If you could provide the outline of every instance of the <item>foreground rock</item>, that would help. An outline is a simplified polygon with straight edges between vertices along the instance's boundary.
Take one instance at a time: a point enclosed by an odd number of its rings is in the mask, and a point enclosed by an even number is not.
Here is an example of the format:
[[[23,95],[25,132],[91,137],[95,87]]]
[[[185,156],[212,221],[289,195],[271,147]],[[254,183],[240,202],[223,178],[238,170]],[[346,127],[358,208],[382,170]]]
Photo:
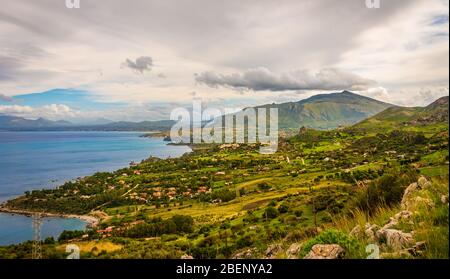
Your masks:
[[[234,254],[231,258],[234,259],[251,259],[255,257],[256,250],[255,248],[251,248]]]
[[[287,258],[290,259],[297,259],[298,257],[298,255],[302,247],[302,245],[298,243],[294,243],[287,249],[286,254]]]
[[[409,247],[415,242],[411,233],[406,233],[399,230],[393,229],[382,229],[377,232],[377,238],[381,240],[382,238],[386,241],[387,246],[396,250],[399,250],[403,248]]]
[[[343,258],[345,254],[345,250],[340,246],[336,244],[317,244],[312,247],[312,248],[310,252],[303,258],[306,259],[339,259]]]
[[[278,254],[282,251],[282,248],[280,244],[272,244],[274,245],[270,245],[266,250],[265,255],[266,259],[274,259],[277,255]]]
[[[410,184],[405,190],[401,201],[401,205],[402,209],[409,211],[414,211],[418,207],[424,206],[430,209],[435,207],[435,205],[431,199],[418,196],[422,189],[423,190],[429,189],[433,185],[423,176],[418,179],[418,182]]]

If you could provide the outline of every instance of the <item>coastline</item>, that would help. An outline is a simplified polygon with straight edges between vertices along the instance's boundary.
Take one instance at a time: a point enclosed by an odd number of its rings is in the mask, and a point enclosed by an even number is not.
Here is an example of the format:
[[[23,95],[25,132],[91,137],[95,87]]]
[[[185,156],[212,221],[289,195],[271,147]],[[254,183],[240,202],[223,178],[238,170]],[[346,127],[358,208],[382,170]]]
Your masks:
[[[81,220],[85,222],[87,228],[94,228],[100,223],[103,218],[101,217],[96,217],[89,215],[81,215],[60,213],[44,212],[38,212],[27,210],[8,208],[5,203],[12,198],[8,199],[9,200],[0,201],[0,213],[11,214],[23,215],[29,217],[36,213],[40,213],[42,217],[48,217],[71,218],[75,218]],[[164,144],[168,146],[173,145],[169,142],[164,140],[163,134],[167,133],[163,131],[124,131],[127,132],[140,133],[139,137],[156,138],[160,138],[163,140]],[[143,161],[144,160],[150,157],[144,157]],[[89,174],[88,177],[93,174]]]
[[[23,209],[12,208],[7,205],[8,200],[9,200],[14,199],[21,196],[10,198],[9,199],[0,202],[0,212],[6,215],[15,216],[13,215],[30,217],[34,214],[39,213],[43,217],[56,218],[73,219],[77,219],[82,221],[85,225],[85,229],[89,229],[96,228],[103,220],[109,218],[103,214],[105,213],[95,211],[89,212],[84,215],[80,215],[61,212],[46,212],[45,209],[42,211],[38,211]],[[150,135],[159,133],[163,132],[139,131],[138,137],[145,137],[142,135]],[[160,138],[165,146],[169,146],[172,144],[163,138],[165,137],[157,136],[146,136],[149,138]],[[142,158],[146,159],[152,157],[151,152]],[[194,151],[190,148],[186,153]],[[116,168],[110,172],[117,171],[118,168]],[[89,176],[93,174],[88,174],[85,176]]]
[[[86,227],[89,228],[95,228],[98,224],[100,221],[100,219],[96,217],[89,215],[79,215],[71,214],[55,213],[43,212],[39,212],[24,210],[12,209],[2,206],[0,206],[0,213],[13,214],[22,215],[30,217],[34,214],[38,213],[43,217],[48,217],[69,218],[73,218],[81,220],[85,222],[86,222]]]

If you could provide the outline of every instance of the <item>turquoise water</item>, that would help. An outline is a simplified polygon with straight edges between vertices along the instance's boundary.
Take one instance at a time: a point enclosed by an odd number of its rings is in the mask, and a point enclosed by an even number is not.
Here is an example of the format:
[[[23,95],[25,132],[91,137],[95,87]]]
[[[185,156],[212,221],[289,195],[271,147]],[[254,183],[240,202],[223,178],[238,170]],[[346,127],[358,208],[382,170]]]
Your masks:
[[[169,146],[160,138],[143,138],[139,132],[0,132],[0,202],[22,194],[29,190],[55,187],[78,177],[89,175],[99,171],[111,171],[128,166],[131,161],[138,162],[152,155],[160,158],[177,157],[191,150],[185,146]],[[32,238],[31,218],[25,216],[5,214],[0,213],[0,245],[16,243]],[[80,219],[46,218],[43,227],[43,236],[57,236],[65,229],[82,229],[86,225]]]

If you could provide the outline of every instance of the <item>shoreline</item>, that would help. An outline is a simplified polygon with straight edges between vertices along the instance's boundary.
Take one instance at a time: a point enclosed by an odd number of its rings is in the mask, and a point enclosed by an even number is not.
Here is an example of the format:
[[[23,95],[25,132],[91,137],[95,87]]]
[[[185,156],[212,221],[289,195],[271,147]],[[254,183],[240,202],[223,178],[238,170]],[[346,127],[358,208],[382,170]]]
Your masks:
[[[86,222],[86,228],[94,228],[99,224],[100,220],[99,218],[89,215],[81,215],[71,214],[55,213],[43,212],[39,212],[24,210],[11,209],[3,206],[0,206],[0,213],[13,214],[22,215],[30,217],[34,214],[39,213],[42,217],[59,218],[67,218],[78,219],[83,221]]]
[[[6,202],[20,197],[23,195],[20,195],[4,201],[0,201],[0,213],[11,214],[11,215],[15,214],[30,217],[34,214],[40,213],[42,217],[67,218],[72,218],[81,220],[86,223],[86,228],[95,228],[101,222],[103,218],[100,218],[89,215],[82,215],[59,213],[43,212],[29,211],[31,210],[12,209],[5,206]],[[166,141],[164,141],[164,136],[159,136],[165,132],[161,131],[73,131],[73,132],[119,132],[138,133],[142,133],[138,137],[155,138],[161,138],[166,146],[176,145]],[[0,130],[0,132],[29,132],[27,131],[6,131]],[[152,157],[152,155],[148,156],[141,160],[145,160]],[[180,156],[193,151],[191,147],[191,150],[181,155]],[[65,131],[47,131],[50,132],[65,132]],[[82,176],[87,178],[93,174]],[[111,171],[112,173],[118,169]],[[72,131],[67,131],[68,132],[72,132]]]

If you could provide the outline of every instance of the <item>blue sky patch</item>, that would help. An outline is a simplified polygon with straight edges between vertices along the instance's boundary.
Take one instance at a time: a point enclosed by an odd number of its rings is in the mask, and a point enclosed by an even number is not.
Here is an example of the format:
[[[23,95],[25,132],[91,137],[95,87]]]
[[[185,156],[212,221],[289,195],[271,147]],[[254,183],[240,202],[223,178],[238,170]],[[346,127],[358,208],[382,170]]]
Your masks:
[[[53,104],[63,104],[68,106],[73,109],[82,110],[100,110],[120,107],[126,105],[123,103],[106,103],[97,101],[92,98],[92,94],[86,91],[73,89],[55,89],[40,93],[33,93],[13,96],[13,103],[17,105],[29,106],[34,107],[38,107]],[[0,101],[2,103],[11,105],[11,102],[5,102]]]

